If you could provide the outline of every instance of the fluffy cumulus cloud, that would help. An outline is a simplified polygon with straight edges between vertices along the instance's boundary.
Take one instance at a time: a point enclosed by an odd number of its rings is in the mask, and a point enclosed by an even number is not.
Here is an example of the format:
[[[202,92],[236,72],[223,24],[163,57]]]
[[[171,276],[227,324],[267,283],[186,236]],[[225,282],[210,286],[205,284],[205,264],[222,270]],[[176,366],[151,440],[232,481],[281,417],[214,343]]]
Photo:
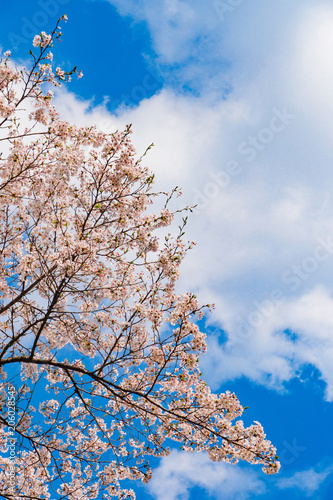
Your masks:
[[[166,81],[163,90],[135,108],[119,108],[116,115],[112,115],[102,106],[94,108],[63,91],[59,104],[63,116],[87,123],[93,121],[110,131],[127,123],[134,123],[134,141],[140,153],[153,141],[156,147],[147,155],[147,163],[156,173],[158,188],[168,189],[177,184],[183,187],[185,205],[197,205],[188,227],[188,237],[199,243],[184,263],[181,287],[197,291],[202,302],[215,302],[217,307],[210,322],[226,332],[228,340],[224,343],[216,336],[209,340],[211,347],[203,363],[208,379],[217,387],[224,380],[244,376],[261,383],[279,386],[294,376],[304,364],[317,366],[327,384],[327,400],[333,400],[333,372],[330,361],[333,353],[332,281],[333,265],[333,207],[332,144],[333,72],[331,63],[333,47],[333,6],[331,1],[318,0],[267,2],[256,0],[252,2],[162,0],[157,10],[154,0],[109,0],[121,13],[149,26],[158,65]]]
[[[211,462],[204,453],[187,453],[173,450],[170,455],[162,459],[159,466],[155,469],[152,479],[148,486],[149,493],[157,500],[185,500],[193,496],[193,488],[199,488],[211,497],[217,499],[232,500],[236,498],[242,500],[253,498],[263,499],[273,490],[293,490],[296,496],[300,495],[321,497],[332,477],[333,467],[319,464],[313,468],[300,471],[288,476],[268,478],[256,471],[247,468],[234,466],[223,462],[217,463]]]
[[[256,302],[252,310],[242,319],[237,318],[234,322],[231,316],[230,327],[226,330],[231,332],[227,343],[221,345],[217,336],[211,336],[208,340],[208,353],[203,359],[202,365],[214,388],[218,388],[221,382],[242,376],[244,373],[251,379],[277,388],[282,387],[283,382],[291,379],[304,365],[309,364],[317,367],[326,383],[326,397],[328,401],[333,401],[333,370],[332,366],[333,348],[332,340],[333,320],[332,312],[333,308],[333,296],[326,288],[318,287],[306,293],[306,291],[296,298],[286,297],[281,290],[276,289],[269,298]]]
[[[203,489],[215,498],[234,499],[244,500],[264,493],[266,489],[264,482],[260,480],[255,472],[251,471],[246,471],[225,463],[212,463],[205,454],[189,454],[176,451],[173,451],[169,456],[161,460],[160,466],[156,469],[152,479],[149,485],[149,490],[155,500],[185,500],[189,498],[190,490],[196,486]]]

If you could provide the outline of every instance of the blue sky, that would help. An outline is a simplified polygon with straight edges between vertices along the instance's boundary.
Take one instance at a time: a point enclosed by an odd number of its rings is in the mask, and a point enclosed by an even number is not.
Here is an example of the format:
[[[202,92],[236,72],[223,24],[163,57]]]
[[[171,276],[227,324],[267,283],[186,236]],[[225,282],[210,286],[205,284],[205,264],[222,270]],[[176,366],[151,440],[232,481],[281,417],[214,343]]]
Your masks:
[[[63,27],[63,42],[54,50],[57,62],[68,69],[77,63],[85,76],[57,94],[57,103],[63,117],[81,124],[95,124],[111,131],[133,122],[133,140],[140,153],[153,141],[156,145],[146,161],[156,174],[158,188],[183,187],[182,204],[198,204],[188,227],[188,237],[199,243],[185,261],[178,290],[195,290],[203,303],[216,302],[216,309],[205,325],[209,349],[202,361],[203,374],[216,391],[234,390],[247,409],[246,421],[259,420],[278,449],[283,468],[278,476],[267,477],[254,467],[210,463],[204,455],[187,455],[177,452],[155,464],[154,478],[147,487],[137,486],[138,497],[160,500],[206,499],[331,499],[333,495],[333,284],[332,112],[333,108],[333,2],[320,0],[255,0],[251,2],[226,0],[52,0],[28,1],[7,2],[0,19],[0,46],[20,62],[26,58],[34,32],[51,30],[59,16],[66,12],[70,20]]]

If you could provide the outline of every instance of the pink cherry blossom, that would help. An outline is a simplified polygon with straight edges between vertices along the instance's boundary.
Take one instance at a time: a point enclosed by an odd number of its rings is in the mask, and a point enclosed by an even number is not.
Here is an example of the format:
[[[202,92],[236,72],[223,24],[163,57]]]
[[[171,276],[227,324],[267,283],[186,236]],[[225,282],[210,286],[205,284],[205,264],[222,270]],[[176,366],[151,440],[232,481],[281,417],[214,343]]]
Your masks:
[[[244,410],[234,393],[214,394],[203,380],[199,368],[199,356],[206,351],[205,335],[194,321],[203,317],[203,308],[193,293],[176,294],[175,285],[180,273],[180,264],[193,243],[183,241],[184,218],[177,232],[159,240],[157,229],[171,225],[177,214],[170,207],[175,190],[166,197],[165,208],[153,215],[151,205],[158,195],[153,190],[152,175],[144,165],[144,158],[136,156],[130,138],[131,128],[109,134],[92,127],[79,127],[61,120],[53,104],[53,93],[47,88],[52,82],[56,87],[77,71],[66,72],[58,67],[54,70],[47,49],[60,36],[58,26],[49,36],[44,31],[34,38],[33,45],[39,48],[32,69],[19,71],[4,60],[0,60],[0,120],[2,152],[0,159],[0,344],[1,412],[0,447],[7,450],[9,439],[9,411],[4,402],[7,372],[20,366],[20,377],[15,379],[17,412],[16,490],[9,485],[11,463],[3,453],[0,474],[0,493],[5,498],[67,498],[71,500],[88,500],[101,497],[135,498],[134,490],[122,487],[122,481],[128,479],[146,482],[151,478],[149,456],[163,457],[169,453],[170,439],[185,451],[205,451],[213,461],[236,463],[240,460],[261,465],[267,474],[276,473],[279,468],[275,450],[258,422],[246,428],[240,419]],[[50,394],[41,404],[38,394]],[[22,109],[25,125],[22,129]]]

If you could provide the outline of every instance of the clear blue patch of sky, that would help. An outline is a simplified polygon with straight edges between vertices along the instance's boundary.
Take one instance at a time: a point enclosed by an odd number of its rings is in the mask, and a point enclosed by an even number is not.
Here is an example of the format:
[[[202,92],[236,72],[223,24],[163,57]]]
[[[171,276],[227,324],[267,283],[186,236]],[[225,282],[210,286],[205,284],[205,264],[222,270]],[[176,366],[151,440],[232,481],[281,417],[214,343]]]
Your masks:
[[[233,382],[229,382],[220,388],[222,391],[229,390],[235,392],[243,405],[250,407],[245,411],[244,420],[246,424],[250,424],[254,420],[260,421],[263,425],[268,438],[277,446],[282,465],[282,476],[289,475],[297,471],[316,466],[323,458],[329,458],[333,462],[333,452],[331,444],[327,438],[327,430],[333,420],[333,405],[324,400],[324,384],[319,378],[319,373],[312,369],[311,375],[303,382],[296,378],[286,384],[286,392],[280,393],[252,383],[244,379]],[[320,425],[318,425],[318,415],[320,415]]]

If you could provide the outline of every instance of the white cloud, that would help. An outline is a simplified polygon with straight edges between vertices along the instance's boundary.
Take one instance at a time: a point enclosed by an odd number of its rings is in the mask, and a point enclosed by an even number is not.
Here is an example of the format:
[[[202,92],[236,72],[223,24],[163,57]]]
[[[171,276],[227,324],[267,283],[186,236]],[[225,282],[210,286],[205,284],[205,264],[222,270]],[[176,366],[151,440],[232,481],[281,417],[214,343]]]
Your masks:
[[[153,0],[129,1],[111,0],[121,13],[147,22],[158,57],[164,68],[166,80],[176,64],[179,70],[178,78],[200,89],[199,97],[180,93],[169,86],[134,109],[118,109],[118,116],[110,115],[102,106],[88,111],[88,105],[63,92],[58,104],[63,115],[87,123],[94,121],[111,130],[133,122],[134,142],[141,153],[152,141],[157,145],[147,156],[147,163],[156,173],[158,189],[169,189],[177,184],[184,188],[183,204],[199,204],[188,225],[188,237],[199,243],[184,262],[181,288],[196,289],[202,302],[216,302],[217,308],[211,321],[225,329],[231,341],[222,347],[214,337],[209,342],[212,347],[204,360],[205,374],[216,388],[223,381],[243,375],[261,383],[279,386],[297,374],[302,365],[310,363],[319,369],[327,385],[327,398],[333,401],[333,373],[330,361],[333,351],[332,286],[333,260],[331,252],[323,259],[315,256],[320,241],[329,242],[332,236],[333,210],[332,142],[333,72],[331,63],[333,46],[333,5],[326,1],[282,1],[278,4],[261,0],[241,3],[221,19],[214,10],[214,2],[162,0],[158,11]],[[277,289],[284,299],[267,314],[262,314],[260,303],[273,301]],[[232,85],[232,92],[223,99],[218,91],[228,82]],[[294,341],[282,332],[289,328],[298,334]]]
[[[318,287],[313,290],[294,299],[281,296],[281,300],[276,304],[270,299],[261,302],[244,318],[243,322],[235,322],[235,318],[231,315],[225,329],[230,332],[229,343],[220,346],[217,337],[208,338],[208,354],[202,359],[202,367],[213,387],[217,389],[221,382],[245,375],[251,379],[281,389],[283,382],[289,380],[306,364],[310,364],[316,367],[327,384],[326,391],[326,399],[333,402],[333,340],[332,336],[333,326],[333,295],[326,289]],[[293,337],[284,332],[288,329],[293,333]]]
[[[320,472],[318,472],[313,469],[302,471],[296,473],[292,476],[288,478],[282,478],[277,480],[277,484],[280,489],[295,488],[303,492],[310,497],[314,493],[319,490],[326,478],[332,474],[333,470],[332,466],[326,468]]]
[[[174,450],[168,457],[162,459],[160,465],[154,472],[153,477],[148,486],[150,492],[156,500],[186,500],[189,496],[191,488],[196,487],[203,488],[216,498],[244,500],[265,492],[265,486],[264,482],[260,480],[255,472],[242,469],[226,463],[217,463],[211,462],[205,454],[179,452]]]
[[[197,41],[200,36],[204,37],[207,31],[213,29],[217,24],[213,17],[215,13],[213,1],[208,1],[205,6],[198,0],[187,1],[177,0],[162,0],[159,4],[157,10],[156,5],[152,0],[143,0],[138,2],[135,0],[111,0],[110,2],[117,8],[120,14],[124,15],[128,15],[137,20],[142,20],[146,21],[151,32],[155,49],[162,62],[169,64],[180,63],[186,60],[193,55],[193,44]]]
[[[310,97],[306,104],[307,111],[315,118],[318,113],[318,108],[324,114],[332,111],[332,94],[331,90],[333,81],[333,68],[332,64],[333,44],[333,6],[331,2],[325,2],[306,11],[296,33],[296,42],[294,46],[294,53],[290,55],[294,57],[296,52],[298,56],[295,60],[295,78],[294,83],[295,99],[297,99],[297,88],[302,87],[301,98],[304,92]],[[298,104],[304,108],[304,101]]]
[[[325,480],[331,476],[333,471],[332,466],[324,467],[320,465],[307,470],[299,471],[288,477],[281,476],[267,477],[261,474],[259,470],[255,471],[248,468],[228,464],[223,462],[215,463],[209,460],[205,453],[187,453],[173,450],[169,456],[161,459],[160,464],[153,472],[153,477],[147,487],[150,494],[157,500],[186,500],[191,497],[191,490],[195,487],[204,489],[213,498],[227,500],[245,500],[249,498],[258,498],[267,493],[273,488],[286,489],[293,489],[310,497],[315,493],[319,494],[319,490],[323,487]]]

